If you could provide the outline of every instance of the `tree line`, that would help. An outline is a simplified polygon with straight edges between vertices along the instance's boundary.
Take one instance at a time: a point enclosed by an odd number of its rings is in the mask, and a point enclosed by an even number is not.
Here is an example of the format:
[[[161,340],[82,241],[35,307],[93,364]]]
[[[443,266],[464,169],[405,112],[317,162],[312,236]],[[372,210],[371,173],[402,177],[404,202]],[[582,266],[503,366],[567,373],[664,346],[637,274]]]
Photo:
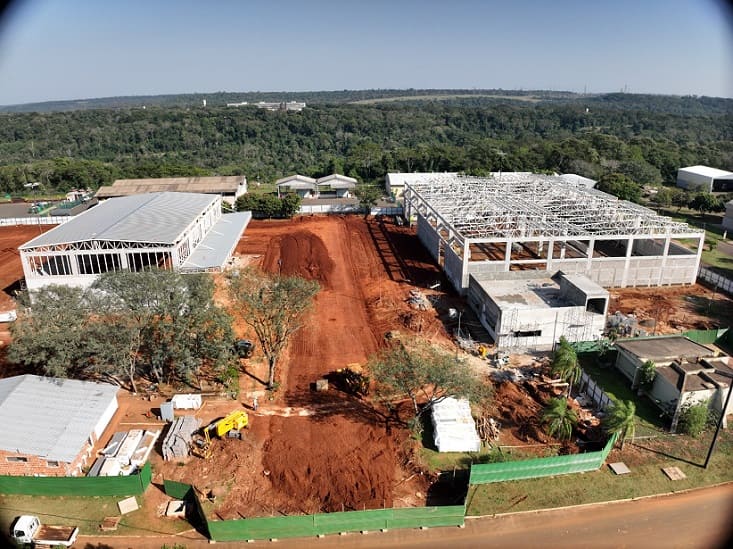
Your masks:
[[[200,107],[166,107],[103,109],[66,112],[0,113],[0,192],[4,194],[28,194],[25,185],[40,181],[43,192],[60,192],[76,187],[97,187],[121,178],[244,174],[252,181],[270,182],[292,172],[317,177],[335,172],[353,176],[365,183],[380,184],[389,171],[464,171],[478,175],[492,171],[522,171],[575,173],[595,179],[618,172],[641,186],[674,182],[678,167],[700,164],[733,170],[733,115],[710,98],[678,98],[677,104],[661,97],[657,110],[652,96],[630,103],[607,96],[562,102],[482,101],[478,96],[473,100],[397,102],[370,104],[315,104],[300,112],[269,112],[254,108]]]

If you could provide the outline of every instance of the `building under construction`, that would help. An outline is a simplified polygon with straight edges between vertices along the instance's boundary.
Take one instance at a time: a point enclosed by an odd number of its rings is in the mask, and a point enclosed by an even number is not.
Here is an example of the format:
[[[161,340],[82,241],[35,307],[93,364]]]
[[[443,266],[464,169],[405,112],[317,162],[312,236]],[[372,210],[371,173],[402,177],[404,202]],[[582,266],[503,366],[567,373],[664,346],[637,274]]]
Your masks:
[[[535,270],[584,275],[603,287],[657,286],[695,283],[704,241],[704,231],[659,215],[647,208],[617,198],[564,177],[513,172],[493,174],[490,178],[440,174],[417,183],[405,183],[404,195],[406,216],[416,220],[418,238],[443,268],[449,280],[462,293],[466,293],[471,276],[481,280],[490,280],[506,272]]]

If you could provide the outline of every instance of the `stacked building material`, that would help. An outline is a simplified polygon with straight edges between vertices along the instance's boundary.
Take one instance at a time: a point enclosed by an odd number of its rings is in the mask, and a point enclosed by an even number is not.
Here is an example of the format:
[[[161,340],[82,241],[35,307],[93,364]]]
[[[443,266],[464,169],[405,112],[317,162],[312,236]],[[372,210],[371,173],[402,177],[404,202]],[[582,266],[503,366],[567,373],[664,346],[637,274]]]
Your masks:
[[[164,439],[162,446],[162,455],[165,460],[170,460],[180,458],[184,458],[188,456],[192,436],[200,427],[201,423],[198,418],[191,416],[181,416],[174,421]]]

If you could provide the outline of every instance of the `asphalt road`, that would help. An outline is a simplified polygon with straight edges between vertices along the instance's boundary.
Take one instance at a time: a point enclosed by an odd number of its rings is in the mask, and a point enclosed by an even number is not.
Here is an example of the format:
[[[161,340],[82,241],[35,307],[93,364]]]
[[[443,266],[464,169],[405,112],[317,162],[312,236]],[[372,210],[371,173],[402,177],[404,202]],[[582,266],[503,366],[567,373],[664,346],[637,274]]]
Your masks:
[[[442,547],[459,548],[493,547],[502,548],[638,548],[706,548],[730,547],[727,542],[733,541],[733,483],[723,486],[640,500],[474,519],[467,519],[465,528],[437,528],[425,530],[403,530],[292,540],[282,540],[278,542],[234,543],[218,542],[218,546],[231,547],[245,546],[249,548],[266,547],[331,548],[368,548],[377,547],[416,548]],[[77,546],[84,548],[114,548],[159,549],[165,544],[172,548],[177,543],[191,549],[207,547],[209,542],[185,534],[176,538],[102,538],[80,537]]]

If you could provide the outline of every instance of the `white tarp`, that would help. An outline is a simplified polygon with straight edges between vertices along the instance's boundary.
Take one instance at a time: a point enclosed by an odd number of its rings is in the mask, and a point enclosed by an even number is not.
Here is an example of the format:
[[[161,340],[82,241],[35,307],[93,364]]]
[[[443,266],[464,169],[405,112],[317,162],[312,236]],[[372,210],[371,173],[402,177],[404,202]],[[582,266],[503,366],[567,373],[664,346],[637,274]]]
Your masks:
[[[433,405],[432,413],[432,421],[434,428],[434,442],[439,452],[476,452],[480,450],[480,442],[472,416],[468,400],[464,399],[457,400],[451,396]]]
[[[202,394],[192,394],[177,394],[172,397],[171,401],[174,409],[199,409],[202,404]]]

